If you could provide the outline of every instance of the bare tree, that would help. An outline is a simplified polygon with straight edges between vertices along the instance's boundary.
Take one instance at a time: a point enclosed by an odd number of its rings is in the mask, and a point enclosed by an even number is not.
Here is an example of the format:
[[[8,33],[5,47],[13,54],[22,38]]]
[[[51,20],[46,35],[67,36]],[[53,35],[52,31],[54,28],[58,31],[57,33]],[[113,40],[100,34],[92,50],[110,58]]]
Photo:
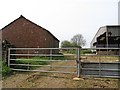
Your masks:
[[[86,45],[86,41],[82,35],[83,34],[78,34],[74,36],[73,37],[71,40],[71,41],[74,47],[75,46],[80,46],[81,47]]]

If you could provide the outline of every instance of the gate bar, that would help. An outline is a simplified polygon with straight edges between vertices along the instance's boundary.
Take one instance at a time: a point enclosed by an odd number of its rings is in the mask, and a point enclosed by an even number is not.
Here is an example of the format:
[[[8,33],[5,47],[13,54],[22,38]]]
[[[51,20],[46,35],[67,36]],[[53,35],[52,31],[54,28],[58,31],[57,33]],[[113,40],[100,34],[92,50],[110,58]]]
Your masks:
[[[80,67],[81,69],[80,64],[80,48],[76,49],[78,50],[77,55],[77,75],[79,79],[80,77]]]
[[[10,67],[10,47],[8,50],[8,67]]]
[[[29,61],[38,61],[39,62],[44,61],[48,62],[47,61],[51,62],[49,61],[58,62],[62,62],[60,61],[64,62],[68,62],[71,61],[72,62],[76,60],[41,60],[35,59],[37,60],[31,59],[24,59],[24,60]],[[14,62],[14,60],[18,61],[22,61],[23,59],[9,59],[12,61],[13,60]]]
[[[37,65],[25,64],[11,64],[9,65],[18,66],[16,65],[21,66],[42,66],[51,67],[51,65]],[[76,68],[76,66],[63,66],[53,65],[52,67],[65,68]]]
[[[53,73],[63,73],[70,74],[71,73],[76,74],[78,72],[70,72],[58,71],[53,71],[41,70],[31,70],[19,69],[13,69],[11,70],[20,71],[35,71],[36,73],[36,71],[40,72],[44,72]]]

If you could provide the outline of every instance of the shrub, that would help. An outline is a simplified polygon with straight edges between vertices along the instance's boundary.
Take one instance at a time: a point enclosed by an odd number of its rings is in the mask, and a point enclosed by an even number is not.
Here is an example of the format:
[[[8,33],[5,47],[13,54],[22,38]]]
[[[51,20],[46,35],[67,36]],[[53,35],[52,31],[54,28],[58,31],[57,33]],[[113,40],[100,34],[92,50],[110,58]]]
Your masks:
[[[90,50],[81,50],[81,54],[91,54],[93,52]]]
[[[2,76],[5,76],[11,73],[11,69],[7,66],[5,62],[2,62]]]

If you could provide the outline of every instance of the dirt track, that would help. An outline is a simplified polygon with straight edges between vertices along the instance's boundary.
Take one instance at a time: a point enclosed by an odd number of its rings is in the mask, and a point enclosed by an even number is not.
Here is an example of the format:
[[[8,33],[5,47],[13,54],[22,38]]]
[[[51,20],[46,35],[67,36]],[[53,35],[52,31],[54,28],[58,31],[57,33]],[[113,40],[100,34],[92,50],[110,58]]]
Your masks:
[[[52,73],[48,73],[32,72],[15,72],[14,74],[4,79],[3,80],[3,88],[118,88],[118,84],[119,84],[117,79],[101,78],[83,78],[82,76],[81,80],[77,81],[76,81],[72,79],[78,75],[74,74],[68,74]],[[67,63],[63,62],[64,63],[59,62],[61,63],[56,63],[57,65],[63,65]],[[67,71],[63,68],[59,68],[56,70]],[[77,69],[68,69],[71,71],[75,71]],[[73,63],[68,63],[68,65],[73,65]],[[40,67],[42,68],[38,68],[41,69],[46,67]],[[52,70],[56,69],[57,68],[52,68]],[[51,68],[46,68],[47,70]],[[51,63],[54,65],[55,63]]]

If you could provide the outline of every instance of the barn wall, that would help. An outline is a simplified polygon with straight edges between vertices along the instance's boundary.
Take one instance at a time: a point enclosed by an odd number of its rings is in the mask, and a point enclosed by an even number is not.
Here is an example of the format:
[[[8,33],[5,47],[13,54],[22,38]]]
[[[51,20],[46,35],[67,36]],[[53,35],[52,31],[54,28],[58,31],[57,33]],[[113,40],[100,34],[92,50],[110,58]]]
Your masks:
[[[20,17],[8,25],[2,29],[2,37],[5,41],[6,40],[12,44],[17,48],[58,48],[59,46],[59,40],[53,36],[50,32],[43,28],[28,20],[22,16],[23,17]],[[45,51],[44,49],[44,53],[48,53],[51,51],[47,50]],[[33,54],[33,51],[32,52]]]
[[[5,28],[3,30],[3,34],[2,32],[3,38],[4,39],[6,39],[7,40],[14,45],[15,45],[15,47],[23,48],[27,47],[28,48],[37,48],[35,47],[44,48],[48,48],[52,47],[56,46],[54,47],[59,47],[59,41],[54,38],[49,32],[41,27],[39,27],[23,18],[20,18],[17,20],[16,21]]]

